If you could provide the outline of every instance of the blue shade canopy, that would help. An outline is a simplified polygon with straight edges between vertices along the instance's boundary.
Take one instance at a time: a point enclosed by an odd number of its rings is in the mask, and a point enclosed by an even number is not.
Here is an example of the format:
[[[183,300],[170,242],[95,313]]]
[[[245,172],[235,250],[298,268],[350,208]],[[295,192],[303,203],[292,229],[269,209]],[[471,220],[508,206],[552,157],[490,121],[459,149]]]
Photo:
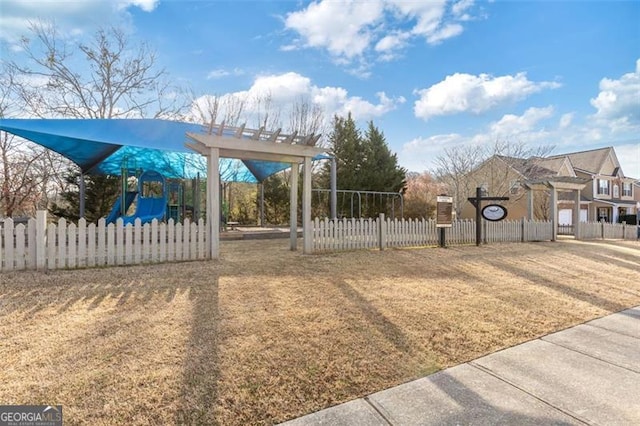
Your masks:
[[[203,126],[198,124],[156,119],[0,119],[0,129],[38,144],[62,155],[78,165],[84,173],[120,175],[123,167],[157,171],[169,178],[192,178],[198,174],[206,176],[206,159],[185,146],[187,132],[198,133],[203,132]],[[243,161],[223,158],[220,162],[220,172],[222,181],[251,182],[259,182],[271,175],[291,166],[287,163],[247,160]]]

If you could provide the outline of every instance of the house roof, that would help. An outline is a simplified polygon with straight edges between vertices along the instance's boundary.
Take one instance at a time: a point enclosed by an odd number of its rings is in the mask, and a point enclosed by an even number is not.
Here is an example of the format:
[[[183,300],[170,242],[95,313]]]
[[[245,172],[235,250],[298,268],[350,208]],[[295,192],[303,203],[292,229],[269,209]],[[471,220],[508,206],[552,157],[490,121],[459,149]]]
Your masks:
[[[550,159],[554,159],[568,157],[573,167],[594,174],[598,174],[602,168],[604,163],[608,156],[612,153],[613,149],[612,147],[606,147],[597,149],[557,155],[548,157]]]
[[[527,179],[537,179],[552,176],[556,176],[558,172],[549,167],[542,161],[543,159],[539,157],[531,157],[527,159],[498,155],[497,158],[499,158]]]

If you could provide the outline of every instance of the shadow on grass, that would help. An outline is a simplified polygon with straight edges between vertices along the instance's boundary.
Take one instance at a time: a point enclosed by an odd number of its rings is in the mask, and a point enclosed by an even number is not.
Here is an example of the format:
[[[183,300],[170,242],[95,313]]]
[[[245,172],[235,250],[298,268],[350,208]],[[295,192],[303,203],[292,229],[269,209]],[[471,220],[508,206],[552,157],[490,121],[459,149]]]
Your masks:
[[[180,394],[181,402],[175,416],[175,424],[197,425],[216,424],[214,408],[218,397],[219,361],[218,347],[219,325],[219,278],[213,278],[212,282],[190,288],[189,297],[193,305],[192,323],[190,335],[187,344],[187,352],[184,365],[182,389]]]
[[[102,270],[63,271],[46,274],[22,271],[8,274],[0,274],[0,278],[7,281],[0,283],[0,314],[23,313],[30,317],[44,309],[53,308],[60,314],[72,309],[77,303],[85,304],[87,310],[95,310],[110,299],[116,299],[115,305],[121,309],[128,304],[145,305],[156,302],[159,298],[170,304],[178,293],[187,292],[192,285],[169,280],[162,270],[145,269],[154,266],[140,266],[140,267],[116,270],[112,272],[108,279],[103,278],[109,272]],[[160,280],[157,275],[165,275]],[[88,278],[93,273],[94,277]]]
[[[392,322],[384,315],[370,302],[344,280],[335,280],[331,283],[345,295],[345,296],[361,313],[368,323],[374,326],[377,331],[382,335],[401,352],[408,353],[411,351],[411,346],[402,330]]]
[[[527,269],[506,264],[502,262],[494,260],[486,260],[485,262],[496,268],[503,270],[526,280],[533,281],[537,285],[543,286],[559,292],[567,296],[587,303],[593,306],[613,312],[619,311],[628,307],[623,304],[609,300],[596,294],[592,293],[567,285],[563,284],[557,280],[552,280],[540,274],[535,273]],[[588,280],[589,276],[584,278]]]

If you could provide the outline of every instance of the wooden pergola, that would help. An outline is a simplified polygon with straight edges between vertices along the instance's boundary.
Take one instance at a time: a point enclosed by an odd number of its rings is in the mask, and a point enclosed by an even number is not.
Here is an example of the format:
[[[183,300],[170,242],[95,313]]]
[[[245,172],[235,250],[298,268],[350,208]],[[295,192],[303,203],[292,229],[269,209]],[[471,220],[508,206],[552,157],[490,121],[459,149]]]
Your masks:
[[[225,127],[224,122],[218,125],[211,123],[208,133],[187,133],[187,137],[193,141],[185,145],[207,158],[207,225],[210,256],[213,260],[219,258],[220,216],[220,190],[219,161],[221,157],[245,160],[260,160],[291,164],[290,185],[290,250],[297,250],[297,194],[299,165],[303,164],[302,222],[303,228],[303,253],[311,253],[313,249],[312,238],[311,202],[312,190],[311,173],[312,159],[326,151],[315,146],[321,135],[300,136],[295,133],[287,135],[281,133],[280,129],[273,131],[266,131],[263,127],[257,130],[240,127]]]
[[[558,192],[573,192],[574,196],[574,206],[572,214],[572,221],[574,225],[574,233],[576,240],[580,237],[579,232],[581,191],[587,183],[589,179],[567,176],[559,176],[551,178],[525,181],[522,185],[528,190],[528,219],[534,219],[533,190],[542,190],[550,192],[550,214],[553,225],[552,241],[557,240],[558,226]]]

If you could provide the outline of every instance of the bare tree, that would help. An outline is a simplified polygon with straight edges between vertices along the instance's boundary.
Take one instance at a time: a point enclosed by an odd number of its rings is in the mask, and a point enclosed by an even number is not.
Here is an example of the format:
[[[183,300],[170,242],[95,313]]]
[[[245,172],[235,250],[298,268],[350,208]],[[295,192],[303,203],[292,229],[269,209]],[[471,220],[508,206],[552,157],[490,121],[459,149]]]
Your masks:
[[[237,127],[244,116],[247,106],[247,101],[244,97],[234,94],[226,95],[206,95],[198,97],[192,96],[192,112],[195,116],[195,120],[205,125],[213,123],[220,123],[224,122],[226,126]]]
[[[286,131],[291,133],[296,132],[300,135],[325,134],[327,130],[326,118],[323,110],[321,106],[311,102],[310,98],[299,97],[294,101],[289,114],[289,120]],[[322,146],[325,138],[321,138],[319,145]]]
[[[32,115],[43,117],[104,118],[139,117],[169,118],[179,116],[187,105],[187,99],[180,88],[168,83],[166,70],[157,67],[157,55],[146,43],[133,46],[131,40],[123,30],[113,27],[98,30],[90,43],[71,43],[59,34],[56,26],[45,21],[36,21],[29,26],[32,38],[22,37],[21,46],[29,65],[23,65],[13,61],[8,64],[15,75],[21,77],[14,81],[14,89]]]
[[[455,146],[453,147],[445,148],[444,153],[435,159],[435,169],[434,174],[439,181],[444,183],[447,187],[450,195],[454,196],[454,206],[457,216],[461,214],[463,206],[467,197],[472,193],[472,184],[466,177],[483,161],[483,152],[481,148],[477,146]]]
[[[158,66],[156,53],[145,43],[136,44],[123,30],[113,27],[98,30],[89,43],[73,42],[61,35],[55,25],[44,21],[36,21],[30,25],[30,34],[21,39],[23,60],[4,63],[0,96],[3,116],[28,115],[40,117],[102,118],[144,117],[163,118],[182,118],[189,103],[185,91],[169,82],[166,71]],[[2,204],[7,215],[30,208],[43,208],[62,191],[72,190],[64,175],[71,173],[74,166],[54,153],[9,135],[1,135],[0,154],[4,174],[2,178]],[[14,103],[20,108],[11,108]]]
[[[251,101],[251,108],[255,117],[256,125],[259,128],[263,128],[267,130],[274,130],[282,127],[281,116],[281,109],[283,106],[275,103],[273,96],[270,92],[258,95],[253,99]]]
[[[491,196],[509,196],[512,203],[524,196],[524,192],[519,188],[522,181],[534,176],[549,173],[540,164],[554,148],[548,145],[533,147],[529,147],[526,143],[501,140],[496,140],[493,144],[484,146],[458,146],[445,149],[444,154],[436,158],[435,162],[436,166],[435,175],[441,182],[445,183],[454,197],[456,214],[460,215],[468,197],[474,196],[476,187],[486,187]]]
[[[27,143],[11,134],[0,131],[0,211],[4,216],[25,215],[31,213],[31,209],[42,194],[42,190],[50,175],[47,170],[42,170],[43,159],[45,154],[45,150],[33,144]],[[20,103],[13,95],[12,90],[16,76],[14,72],[4,64],[0,76],[0,119],[15,113],[21,109]]]

